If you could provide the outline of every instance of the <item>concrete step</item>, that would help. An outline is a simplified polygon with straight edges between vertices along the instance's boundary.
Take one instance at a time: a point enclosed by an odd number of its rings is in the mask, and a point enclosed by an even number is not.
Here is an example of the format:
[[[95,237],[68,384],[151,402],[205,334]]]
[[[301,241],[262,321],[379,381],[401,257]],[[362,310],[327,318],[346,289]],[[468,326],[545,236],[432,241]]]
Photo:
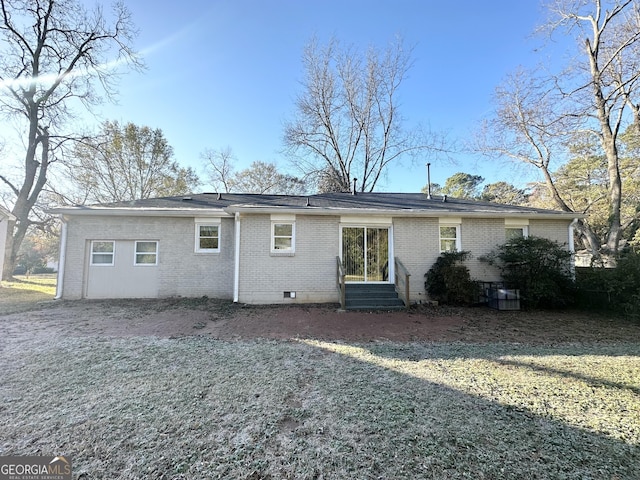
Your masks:
[[[345,308],[348,310],[398,310],[404,308],[404,302],[399,298],[397,293],[393,284],[347,284],[345,294]]]

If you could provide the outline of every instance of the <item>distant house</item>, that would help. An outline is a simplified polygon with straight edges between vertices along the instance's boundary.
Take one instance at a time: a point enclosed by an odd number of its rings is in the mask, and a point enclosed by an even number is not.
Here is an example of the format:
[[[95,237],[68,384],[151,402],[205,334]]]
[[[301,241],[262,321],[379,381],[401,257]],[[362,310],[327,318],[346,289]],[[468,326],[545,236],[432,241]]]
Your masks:
[[[5,254],[5,250],[10,230],[9,229],[9,223],[16,221],[15,217],[7,210],[0,205],[0,277],[4,267]]]
[[[556,211],[440,197],[429,198],[421,193],[335,193],[304,196],[292,196],[206,193],[188,196],[140,200],[130,202],[55,208],[63,221],[57,298],[116,298],[135,297],[206,296],[253,304],[341,302],[343,286],[360,285],[396,289],[411,303],[425,301],[424,276],[443,250],[469,250],[474,257],[467,263],[474,278],[490,281],[500,280],[498,271],[477,259],[513,235],[532,235],[552,239],[573,248],[573,222],[576,214]],[[407,277],[409,288],[402,284]]]

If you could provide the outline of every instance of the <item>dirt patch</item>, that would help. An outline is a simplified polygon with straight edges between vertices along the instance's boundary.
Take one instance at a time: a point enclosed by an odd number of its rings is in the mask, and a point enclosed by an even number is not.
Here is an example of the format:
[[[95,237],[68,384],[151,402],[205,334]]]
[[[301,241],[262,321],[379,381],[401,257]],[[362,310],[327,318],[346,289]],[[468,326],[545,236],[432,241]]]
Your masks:
[[[375,340],[484,343],[493,342],[539,343],[592,342],[615,342],[636,341],[640,340],[640,324],[596,314],[580,312],[504,312],[481,308],[415,307],[407,311],[381,312],[354,311],[342,312],[334,305],[250,306],[205,298],[188,299],[87,301],[70,301],[52,302],[35,311],[0,316],[0,334],[16,337],[84,335],[177,337],[198,335],[222,339],[239,339],[260,338],[277,339],[304,338],[366,342]]]

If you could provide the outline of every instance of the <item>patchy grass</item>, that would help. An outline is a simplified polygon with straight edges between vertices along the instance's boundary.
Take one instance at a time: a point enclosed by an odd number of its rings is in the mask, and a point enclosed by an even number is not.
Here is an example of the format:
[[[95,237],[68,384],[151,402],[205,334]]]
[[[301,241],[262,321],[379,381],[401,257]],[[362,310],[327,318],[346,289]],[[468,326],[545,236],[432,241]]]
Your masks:
[[[56,293],[56,274],[40,274],[27,276],[21,275],[15,277],[14,281],[6,282],[2,280],[0,290],[0,314],[6,314],[26,311],[42,307],[42,303],[53,300]]]
[[[476,345],[374,342],[358,344],[312,341],[220,341],[197,336],[177,339],[85,337],[53,337],[11,342],[0,353],[4,368],[0,391],[0,455],[64,454],[72,458],[76,477],[115,479],[151,478],[316,479],[341,478],[357,479],[404,478],[455,479],[640,479],[640,361],[637,344],[541,346],[505,344]]]

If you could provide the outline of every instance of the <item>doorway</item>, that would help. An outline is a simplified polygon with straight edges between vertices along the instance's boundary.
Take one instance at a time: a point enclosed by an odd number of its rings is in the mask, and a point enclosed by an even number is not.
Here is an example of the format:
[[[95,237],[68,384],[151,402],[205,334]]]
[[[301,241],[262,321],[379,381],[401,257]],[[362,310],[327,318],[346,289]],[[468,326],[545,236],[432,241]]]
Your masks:
[[[389,227],[366,227],[344,226],[342,230],[342,260],[347,282],[389,282]]]

